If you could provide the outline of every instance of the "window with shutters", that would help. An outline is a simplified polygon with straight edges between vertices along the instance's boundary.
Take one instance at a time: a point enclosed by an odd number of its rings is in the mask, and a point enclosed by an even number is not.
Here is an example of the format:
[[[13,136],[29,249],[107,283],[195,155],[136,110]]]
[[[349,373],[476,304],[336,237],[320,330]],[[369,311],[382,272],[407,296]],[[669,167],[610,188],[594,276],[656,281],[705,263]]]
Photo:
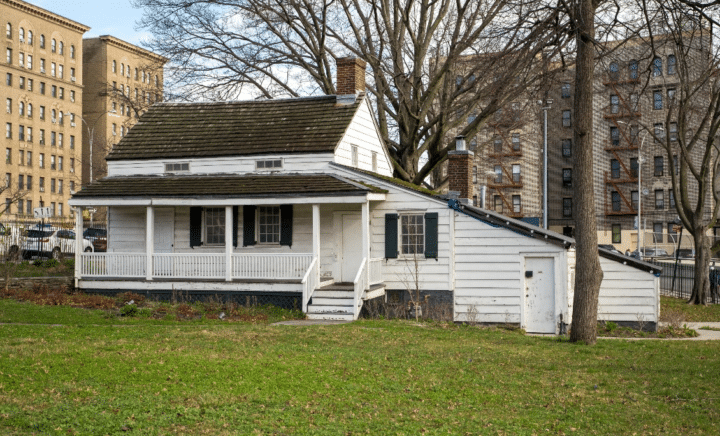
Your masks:
[[[204,239],[207,245],[225,245],[225,208],[206,208],[204,218]]]
[[[257,215],[258,243],[263,244],[278,244],[280,241],[281,217],[280,206],[261,206],[257,208]]]
[[[400,246],[402,255],[407,255],[424,254],[425,238],[425,231],[424,214],[402,214],[400,217]]]

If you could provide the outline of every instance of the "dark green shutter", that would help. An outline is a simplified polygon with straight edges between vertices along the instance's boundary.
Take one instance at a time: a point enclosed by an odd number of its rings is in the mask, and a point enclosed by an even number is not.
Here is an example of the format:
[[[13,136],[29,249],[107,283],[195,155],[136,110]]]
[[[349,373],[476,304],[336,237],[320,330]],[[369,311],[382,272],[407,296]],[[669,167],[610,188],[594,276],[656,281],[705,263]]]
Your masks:
[[[249,246],[256,245],[255,234],[255,218],[256,206],[249,205],[243,207],[243,246]]]
[[[190,207],[190,248],[202,245],[202,207]]]
[[[293,205],[281,205],[280,208],[281,221],[280,238],[280,245],[292,246],[293,209]]]
[[[238,206],[233,206],[233,216],[232,231],[233,247],[237,247],[238,243],[238,218],[239,210]]]
[[[398,258],[398,214],[385,214],[385,258]]]
[[[425,213],[425,258],[438,258],[438,213]]]

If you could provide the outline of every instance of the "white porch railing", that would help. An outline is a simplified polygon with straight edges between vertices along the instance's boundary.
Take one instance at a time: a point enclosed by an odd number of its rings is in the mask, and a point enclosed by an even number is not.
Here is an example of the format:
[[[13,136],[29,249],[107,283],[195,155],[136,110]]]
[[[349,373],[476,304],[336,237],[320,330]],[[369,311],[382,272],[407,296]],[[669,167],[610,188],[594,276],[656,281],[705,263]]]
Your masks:
[[[311,263],[301,282],[303,287],[302,308],[303,312],[307,314],[307,309],[308,303],[314,291],[319,285],[319,263],[318,258],[313,258]]]
[[[139,253],[89,253],[81,253],[80,271],[81,277],[146,277],[146,255]]]
[[[354,286],[353,313],[355,321],[359,317],[360,311],[362,304],[362,299],[363,295],[368,288],[367,258],[363,258],[357,274],[353,282]]]
[[[370,285],[374,285],[383,282],[382,275],[382,264],[383,258],[374,258],[370,259],[369,266],[369,272],[370,276],[369,283]]]
[[[225,254],[209,253],[186,254],[178,253],[155,253],[153,256],[153,277],[162,278],[189,278],[212,279],[220,279],[225,278]]]
[[[232,279],[272,279],[299,280],[304,277],[313,259],[312,254],[300,253],[302,254],[232,254]],[[226,279],[226,258],[224,253],[153,253],[152,277],[159,278],[200,279]],[[146,254],[142,253],[80,253],[80,278],[119,277],[135,278],[146,277]]]
[[[313,258],[312,254],[233,254],[233,277],[238,278],[263,279],[301,279],[308,269]]]

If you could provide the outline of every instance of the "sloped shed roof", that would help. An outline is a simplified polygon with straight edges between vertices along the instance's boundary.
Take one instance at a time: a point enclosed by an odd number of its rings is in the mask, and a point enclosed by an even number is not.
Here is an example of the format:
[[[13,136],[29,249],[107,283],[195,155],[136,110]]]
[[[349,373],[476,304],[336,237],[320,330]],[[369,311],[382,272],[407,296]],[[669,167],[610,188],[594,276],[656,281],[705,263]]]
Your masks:
[[[111,160],[212,157],[264,154],[321,153],[332,153],[342,138],[363,99],[359,97],[353,104],[338,104],[335,96],[218,103],[161,103],[154,105],[141,117],[139,121],[113,149],[106,159]]]

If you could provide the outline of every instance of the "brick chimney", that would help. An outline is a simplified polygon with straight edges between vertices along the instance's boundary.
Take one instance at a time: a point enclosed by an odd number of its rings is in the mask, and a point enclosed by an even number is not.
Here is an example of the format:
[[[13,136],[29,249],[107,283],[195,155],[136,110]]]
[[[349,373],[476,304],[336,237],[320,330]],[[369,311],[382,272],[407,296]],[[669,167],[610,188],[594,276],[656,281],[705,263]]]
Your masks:
[[[361,92],[365,92],[365,74],[366,62],[361,59],[352,57],[346,57],[337,59],[337,82],[336,91],[339,102],[354,103],[357,94]]]
[[[456,150],[448,151],[448,171],[449,193],[454,193],[458,196],[458,200],[464,203],[469,203],[473,195],[474,191],[472,177],[472,172],[474,156],[473,152],[467,150],[464,136],[458,136],[456,139]]]

